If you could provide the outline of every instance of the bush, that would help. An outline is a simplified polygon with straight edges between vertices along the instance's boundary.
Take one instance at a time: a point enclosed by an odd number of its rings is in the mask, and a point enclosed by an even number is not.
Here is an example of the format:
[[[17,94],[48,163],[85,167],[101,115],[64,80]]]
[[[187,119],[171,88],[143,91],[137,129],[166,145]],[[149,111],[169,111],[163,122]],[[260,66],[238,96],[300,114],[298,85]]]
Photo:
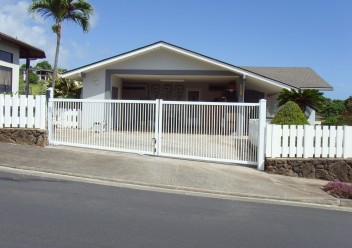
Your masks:
[[[336,197],[348,199],[352,199],[352,186],[350,183],[342,182],[338,180],[332,182],[330,182],[326,184],[323,188],[323,190]]]
[[[352,115],[340,115],[337,119],[336,125],[345,125],[352,126]]]
[[[295,103],[291,101],[289,101],[283,105],[272,120],[271,124],[286,125],[303,125],[308,124],[308,122],[302,111],[299,106]]]

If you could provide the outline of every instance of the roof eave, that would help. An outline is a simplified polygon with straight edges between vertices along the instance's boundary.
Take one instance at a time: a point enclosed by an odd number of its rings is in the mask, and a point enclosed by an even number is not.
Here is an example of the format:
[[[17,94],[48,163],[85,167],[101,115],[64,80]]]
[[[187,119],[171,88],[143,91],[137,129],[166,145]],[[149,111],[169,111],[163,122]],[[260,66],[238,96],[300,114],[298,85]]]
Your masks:
[[[0,32],[0,40],[13,44],[19,47],[20,49],[20,53],[19,57],[22,58],[37,59],[41,59],[46,58],[45,52],[42,50],[24,42],[19,40],[15,38]]]

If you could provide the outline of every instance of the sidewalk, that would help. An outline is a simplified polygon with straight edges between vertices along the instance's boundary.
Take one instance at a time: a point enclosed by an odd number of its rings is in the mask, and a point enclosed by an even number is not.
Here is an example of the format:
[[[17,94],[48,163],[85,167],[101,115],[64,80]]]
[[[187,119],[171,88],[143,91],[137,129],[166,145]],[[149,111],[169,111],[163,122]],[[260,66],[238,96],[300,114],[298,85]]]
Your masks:
[[[333,197],[322,191],[320,187],[326,184],[326,181],[273,175],[258,171],[253,167],[219,164],[204,162],[173,159],[126,153],[102,151],[87,149],[67,147],[52,147],[40,148],[22,145],[0,143],[0,166],[68,175],[86,178],[141,185],[161,188],[182,190],[186,191],[255,198],[280,200],[337,206],[341,205],[351,205],[350,202],[342,201]]]

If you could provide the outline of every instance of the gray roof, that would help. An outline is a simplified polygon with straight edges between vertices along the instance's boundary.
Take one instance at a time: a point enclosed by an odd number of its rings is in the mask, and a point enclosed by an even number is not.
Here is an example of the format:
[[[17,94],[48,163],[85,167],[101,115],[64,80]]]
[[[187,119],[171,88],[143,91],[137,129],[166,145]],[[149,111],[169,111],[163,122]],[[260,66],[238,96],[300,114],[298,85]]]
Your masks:
[[[251,72],[282,83],[296,88],[311,88],[320,89],[331,90],[334,88],[329,84],[315,72],[315,71],[308,67],[265,67],[243,66],[239,66],[239,67]]]

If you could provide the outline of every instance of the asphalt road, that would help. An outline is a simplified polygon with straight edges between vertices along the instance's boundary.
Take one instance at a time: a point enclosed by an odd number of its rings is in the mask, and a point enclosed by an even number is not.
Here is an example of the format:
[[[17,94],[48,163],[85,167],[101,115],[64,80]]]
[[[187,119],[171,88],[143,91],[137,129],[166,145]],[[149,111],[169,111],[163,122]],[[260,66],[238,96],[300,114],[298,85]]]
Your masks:
[[[339,211],[312,208],[216,199],[136,190],[36,177],[0,172],[0,247],[111,247],[161,247],[165,248],[182,247],[281,247],[320,247],[352,247],[352,213]]]

